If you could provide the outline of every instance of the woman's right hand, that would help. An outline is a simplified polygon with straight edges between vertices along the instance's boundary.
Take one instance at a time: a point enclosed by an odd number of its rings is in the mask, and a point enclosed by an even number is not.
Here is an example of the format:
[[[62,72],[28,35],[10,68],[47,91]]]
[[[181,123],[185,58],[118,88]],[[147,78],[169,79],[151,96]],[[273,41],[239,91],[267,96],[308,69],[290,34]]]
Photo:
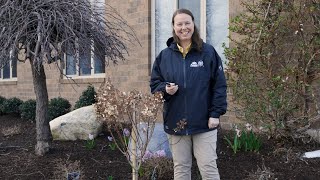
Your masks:
[[[175,83],[167,83],[166,88],[165,88],[167,93],[171,95],[174,95],[176,93],[178,89],[178,85],[175,85]]]

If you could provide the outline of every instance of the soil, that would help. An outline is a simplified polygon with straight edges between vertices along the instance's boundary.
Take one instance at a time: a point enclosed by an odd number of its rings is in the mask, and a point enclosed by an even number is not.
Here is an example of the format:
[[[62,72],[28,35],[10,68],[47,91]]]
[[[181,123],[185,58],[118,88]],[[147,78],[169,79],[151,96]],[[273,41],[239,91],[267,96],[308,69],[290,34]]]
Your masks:
[[[35,123],[23,120],[16,116],[10,115],[4,115],[0,117],[0,179],[9,180],[14,179],[29,180],[66,179],[65,174],[73,168],[81,170],[82,179],[103,179],[124,180],[131,179],[131,171],[130,167],[122,153],[117,150],[112,151],[107,145],[106,135],[103,134],[96,139],[96,146],[93,150],[85,147],[86,141],[53,141],[50,152],[43,157],[39,157],[34,154],[34,147],[36,142],[35,131]],[[217,152],[219,158],[217,162],[222,180],[261,179],[296,180],[320,180],[320,158],[308,159],[302,159],[301,155],[303,152],[316,150],[320,149],[320,145],[314,142],[310,142],[306,144],[302,142],[289,140],[284,142],[264,138],[262,148],[259,153],[247,152],[239,152],[234,154],[223,139],[224,134],[231,132],[224,130],[220,130],[218,137],[218,147]],[[199,173],[193,168],[193,179],[199,179]],[[161,179],[173,179],[171,174],[167,174],[167,177]]]

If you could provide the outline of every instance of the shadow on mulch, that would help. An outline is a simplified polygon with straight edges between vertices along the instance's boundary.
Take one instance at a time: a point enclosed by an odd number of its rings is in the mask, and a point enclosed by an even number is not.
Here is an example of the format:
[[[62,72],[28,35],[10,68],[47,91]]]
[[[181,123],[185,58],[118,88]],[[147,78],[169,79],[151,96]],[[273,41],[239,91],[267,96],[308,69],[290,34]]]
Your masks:
[[[65,179],[66,169],[75,168],[81,169],[81,174],[84,179],[92,179],[96,180],[101,179],[105,180],[112,176],[114,180],[124,180],[131,179],[131,171],[130,167],[122,153],[117,150],[112,151],[108,146],[107,138],[103,135],[96,139],[97,145],[94,149],[90,150],[85,147],[85,141],[53,141],[50,153],[43,157],[38,157],[34,155],[35,137],[35,123],[22,120],[18,117],[10,115],[0,116],[0,179],[11,180],[29,180]],[[265,139],[260,153],[242,152],[234,154],[223,139],[224,135],[229,132],[225,130],[220,130],[218,137],[218,145],[217,152],[219,158],[217,162],[222,180],[262,179],[295,180],[320,180],[320,158],[310,159],[301,159],[300,157],[303,152],[320,149],[320,145],[315,143],[304,144],[300,142],[293,142],[288,140],[285,144],[270,140]],[[193,179],[198,179],[198,173],[196,168],[193,168]],[[163,179],[172,179],[172,175],[168,173],[168,178]],[[78,167],[69,167],[73,165]]]

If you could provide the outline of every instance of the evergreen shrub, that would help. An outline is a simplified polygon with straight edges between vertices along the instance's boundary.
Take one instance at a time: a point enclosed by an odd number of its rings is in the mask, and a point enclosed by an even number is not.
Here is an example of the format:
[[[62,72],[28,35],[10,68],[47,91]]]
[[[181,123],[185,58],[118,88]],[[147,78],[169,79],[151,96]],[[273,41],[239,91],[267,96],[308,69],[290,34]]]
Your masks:
[[[3,115],[4,113],[3,109],[3,105],[6,100],[7,99],[1,96],[0,97],[0,115]]]
[[[19,106],[20,112],[21,114],[20,115],[22,119],[28,120],[35,121],[36,115],[36,100],[32,99],[30,99],[24,102]]]
[[[81,108],[82,107],[91,105],[95,103],[96,102],[95,98],[96,94],[95,90],[93,86],[88,86],[86,90],[82,92],[82,94],[79,98],[79,99],[75,104],[75,109]]]
[[[24,102],[18,98],[14,97],[12,98],[10,98],[5,101],[4,102],[2,105],[2,110],[4,114],[20,114],[19,106]]]
[[[48,111],[49,119],[52,120],[71,111],[71,105],[69,101],[63,98],[59,97],[58,98],[54,98],[49,101]]]

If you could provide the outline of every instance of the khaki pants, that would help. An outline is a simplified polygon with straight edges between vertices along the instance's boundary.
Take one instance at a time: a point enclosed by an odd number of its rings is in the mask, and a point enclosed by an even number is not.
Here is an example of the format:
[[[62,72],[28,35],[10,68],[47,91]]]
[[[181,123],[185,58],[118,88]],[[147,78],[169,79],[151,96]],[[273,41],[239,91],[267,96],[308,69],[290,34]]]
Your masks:
[[[195,157],[203,180],[219,180],[220,178],[216,162],[217,156],[216,152],[217,134],[217,130],[213,130],[205,133],[199,133],[201,134],[183,136],[169,135],[168,136],[170,147],[172,153],[174,166],[174,180],[191,180],[192,155],[192,151]]]

